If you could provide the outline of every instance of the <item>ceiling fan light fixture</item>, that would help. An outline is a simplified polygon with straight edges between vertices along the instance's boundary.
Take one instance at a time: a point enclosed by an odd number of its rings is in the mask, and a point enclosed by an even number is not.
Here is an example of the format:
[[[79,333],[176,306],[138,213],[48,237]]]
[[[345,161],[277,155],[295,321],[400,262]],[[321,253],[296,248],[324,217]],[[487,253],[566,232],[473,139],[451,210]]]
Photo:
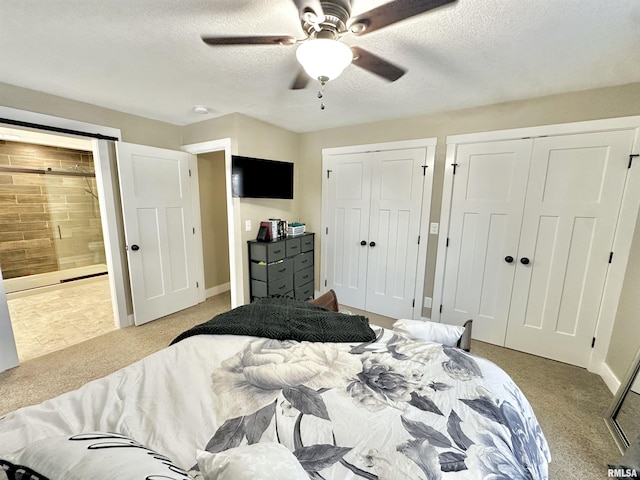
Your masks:
[[[301,44],[297,49],[296,54],[297,59],[307,73],[311,78],[318,79],[321,77],[326,77],[327,81],[337,78],[342,72],[353,60],[353,54],[350,48],[346,45],[336,40],[325,38],[320,38],[311,40]]]

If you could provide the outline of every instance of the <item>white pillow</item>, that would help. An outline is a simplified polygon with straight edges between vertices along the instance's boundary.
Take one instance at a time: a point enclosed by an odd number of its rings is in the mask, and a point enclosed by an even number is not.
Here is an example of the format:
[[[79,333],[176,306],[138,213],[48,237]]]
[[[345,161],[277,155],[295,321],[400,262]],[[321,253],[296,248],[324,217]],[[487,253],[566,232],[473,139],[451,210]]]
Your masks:
[[[5,461],[11,462],[14,466],[24,466],[40,474],[20,478],[42,478],[72,480],[138,480],[148,478],[161,478],[167,480],[190,480],[191,478],[184,470],[172,463],[170,459],[153,451],[136,441],[122,435],[113,433],[94,432],[76,435],[55,437],[34,442],[17,452],[3,456],[0,460],[0,465]],[[8,475],[9,480],[13,476]]]
[[[393,330],[413,338],[442,344],[453,348],[464,332],[464,327],[460,326],[451,325],[428,321],[405,319],[399,319],[393,325]]]
[[[284,446],[275,442],[264,442],[232,448],[218,453],[211,453],[198,450],[197,455],[197,463],[206,480],[308,480],[309,476],[293,454]]]

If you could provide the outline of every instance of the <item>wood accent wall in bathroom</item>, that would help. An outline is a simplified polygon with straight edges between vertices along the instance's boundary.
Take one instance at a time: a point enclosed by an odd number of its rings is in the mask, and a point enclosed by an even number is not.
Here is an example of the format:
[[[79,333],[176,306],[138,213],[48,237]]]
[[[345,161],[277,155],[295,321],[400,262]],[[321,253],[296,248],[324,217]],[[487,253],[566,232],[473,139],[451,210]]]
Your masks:
[[[103,241],[95,177],[5,172],[0,171],[0,266],[5,279],[100,263],[104,263],[104,251],[98,252],[88,246]],[[0,141],[0,166],[74,172],[80,171],[94,172],[92,152],[40,145],[6,141]]]

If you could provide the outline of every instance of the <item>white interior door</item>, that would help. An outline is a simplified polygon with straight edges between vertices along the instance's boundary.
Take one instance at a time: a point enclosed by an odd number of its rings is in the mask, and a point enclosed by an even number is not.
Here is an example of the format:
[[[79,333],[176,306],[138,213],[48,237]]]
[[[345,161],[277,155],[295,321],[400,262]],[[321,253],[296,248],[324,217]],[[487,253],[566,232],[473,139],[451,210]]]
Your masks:
[[[635,132],[629,130],[543,138],[535,139],[519,250],[506,341],[508,347],[580,366],[587,365],[603,292],[621,203],[628,171],[628,160]],[[529,263],[520,263],[525,257]]]
[[[391,150],[372,153],[371,205],[368,241],[368,262],[365,310],[394,318],[412,318],[414,301],[423,188],[425,179],[423,166],[426,165],[426,149]]]
[[[426,159],[426,148],[417,148],[337,155],[325,162],[328,170],[327,189],[327,259],[326,263],[327,287],[335,290],[341,304],[395,318],[412,318],[415,290],[423,188]]]
[[[462,145],[458,147],[451,206],[441,317],[443,323],[462,325],[467,319],[473,319],[473,333],[475,339],[500,345],[504,344],[514,274],[527,184],[532,139]]]
[[[327,260],[326,264],[327,286],[335,291],[341,303],[360,309],[365,309],[366,284],[371,188],[371,160],[368,152],[334,157],[326,163],[328,179],[328,203],[327,207],[328,215],[327,225],[328,231],[325,237],[327,242]]]
[[[189,173],[189,154],[181,152],[118,142],[117,148],[124,221],[135,321],[139,325],[197,304],[195,239]]]

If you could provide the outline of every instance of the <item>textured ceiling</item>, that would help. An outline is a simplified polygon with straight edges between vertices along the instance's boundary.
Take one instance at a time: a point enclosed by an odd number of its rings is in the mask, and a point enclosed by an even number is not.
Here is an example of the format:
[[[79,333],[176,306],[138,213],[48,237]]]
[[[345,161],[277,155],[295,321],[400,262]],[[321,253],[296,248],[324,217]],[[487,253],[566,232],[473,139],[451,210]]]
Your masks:
[[[298,70],[294,46],[207,47],[201,40],[201,35],[252,35],[285,34],[303,38],[296,8],[292,0],[0,0],[0,81],[180,125],[237,112],[298,132],[349,125],[640,81],[640,0],[463,0],[361,37],[347,36],[343,42],[362,47],[409,70],[400,80],[390,84],[353,65],[325,87],[325,110],[321,110],[315,81],[304,90],[288,90]],[[354,15],[386,2],[378,0],[352,0]],[[204,116],[192,112],[193,105],[206,105],[212,112]]]

